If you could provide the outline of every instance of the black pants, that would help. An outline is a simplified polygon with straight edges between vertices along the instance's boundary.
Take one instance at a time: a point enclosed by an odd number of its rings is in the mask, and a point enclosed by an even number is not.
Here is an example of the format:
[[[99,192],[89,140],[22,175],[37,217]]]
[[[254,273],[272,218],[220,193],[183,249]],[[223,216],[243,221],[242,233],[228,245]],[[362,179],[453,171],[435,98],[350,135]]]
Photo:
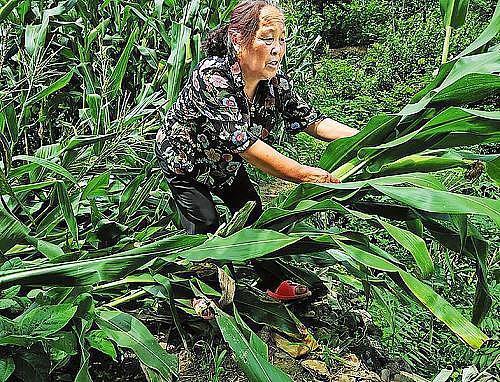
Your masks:
[[[241,167],[231,186],[227,186],[220,190],[212,189],[188,176],[172,174],[164,174],[169,185],[176,205],[179,211],[181,223],[189,234],[210,233],[214,233],[220,225],[219,218],[213,199],[210,193],[211,191],[220,198],[233,214],[243,207],[249,201],[255,201],[256,204],[247,221],[247,226],[256,221],[262,211],[262,205],[260,197],[251,182],[245,169]]]
[[[210,191],[220,198],[233,214],[243,207],[249,201],[255,201],[256,204],[248,219],[246,224],[250,225],[256,221],[262,212],[262,203],[259,195],[251,182],[245,169],[241,167],[231,186],[228,186],[221,190],[211,190],[205,185],[188,176],[165,173],[166,179],[169,185],[180,216],[181,224],[188,234],[214,233],[219,226],[219,217]],[[261,287],[275,289],[280,281],[274,274],[267,269],[266,263],[262,263],[257,260],[250,261],[261,281]]]

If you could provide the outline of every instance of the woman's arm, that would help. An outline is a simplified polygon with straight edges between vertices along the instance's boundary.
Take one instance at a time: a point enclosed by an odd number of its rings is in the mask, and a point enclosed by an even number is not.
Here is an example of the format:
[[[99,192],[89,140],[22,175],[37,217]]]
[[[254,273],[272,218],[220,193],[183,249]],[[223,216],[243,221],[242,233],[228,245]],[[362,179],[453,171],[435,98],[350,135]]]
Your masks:
[[[304,131],[310,135],[316,138],[326,141],[330,141],[334,140],[338,138],[347,137],[354,135],[359,132],[358,130],[347,126],[339,122],[335,121],[330,118],[325,118],[325,119],[310,125]]]
[[[261,140],[257,140],[253,145],[240,154],[246,161],[268,174],[289,181],[296,183],[306,182],[315,183],[338,183],[339,181],[328,172],[320,168],[303,165],[294,160],[283,155]]]

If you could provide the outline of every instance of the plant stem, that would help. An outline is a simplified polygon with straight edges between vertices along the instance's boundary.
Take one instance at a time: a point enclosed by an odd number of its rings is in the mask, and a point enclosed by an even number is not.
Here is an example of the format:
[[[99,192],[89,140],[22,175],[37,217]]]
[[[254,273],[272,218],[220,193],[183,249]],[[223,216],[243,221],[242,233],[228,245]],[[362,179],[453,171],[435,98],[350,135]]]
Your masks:
[[[147,292],[142,290],[139,290],[127,296],[124,296],[114,300],[104,305],[104,306],[109,307],[114,307],[123,303],[129,302],[134,300],[146,294],[147,294]]]
[[[447,62],[448,54],[449,50],[450,40],[452,29],[452,27],[450,26],[446,26],[446,33],[444,42],[443,46],[442,57],[442,62],[440,63],[444,64]]]
[[[123,279],[104,284],[96,286],[92,289],[95,291],[98,291],[111,288],[118,286],[134,283],[152,283],[156,282],[154,280],[144,279],[131,280],[130,278],[125,278]]]

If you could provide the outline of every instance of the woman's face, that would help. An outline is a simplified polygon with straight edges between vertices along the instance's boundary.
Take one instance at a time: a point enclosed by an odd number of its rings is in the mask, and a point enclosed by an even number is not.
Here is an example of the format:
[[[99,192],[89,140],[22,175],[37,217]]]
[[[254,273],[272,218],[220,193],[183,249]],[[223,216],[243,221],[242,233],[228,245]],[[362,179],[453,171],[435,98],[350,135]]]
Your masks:
[[[242,70],[246,77],[258,80],[269,79],[275,76],[281,61],[285,54],[286,47],[285,38],[285,27],[283,14],[276,8],[272,6],[266,6],[261,9],[259,27],[252,42],[242,50],[239,59]]]

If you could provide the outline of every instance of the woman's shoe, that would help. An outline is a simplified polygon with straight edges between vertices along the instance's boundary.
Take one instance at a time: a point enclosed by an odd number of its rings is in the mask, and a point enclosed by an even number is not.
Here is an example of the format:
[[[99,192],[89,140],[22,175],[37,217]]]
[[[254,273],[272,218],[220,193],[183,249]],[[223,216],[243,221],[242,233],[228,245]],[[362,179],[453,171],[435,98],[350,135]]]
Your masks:
[[[284,280],[286,281],[281,282],[274,292],[267,289],[267,295],[274,299],[281,301],[288,301],[302,299],[311,296],[311,292],[306,286],[293,282],[289,280]]]

